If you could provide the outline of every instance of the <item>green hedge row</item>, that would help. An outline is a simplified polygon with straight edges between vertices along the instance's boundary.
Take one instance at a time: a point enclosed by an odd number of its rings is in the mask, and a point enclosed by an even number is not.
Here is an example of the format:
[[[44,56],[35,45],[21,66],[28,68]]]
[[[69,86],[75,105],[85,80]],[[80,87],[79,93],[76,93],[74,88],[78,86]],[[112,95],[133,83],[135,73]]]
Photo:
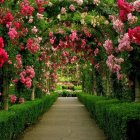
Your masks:
[[[33,100],[35,101],[28,101],[23,104],[18,105],[14,105],[11,107],[10,107],[9,111],[0,111],[0,140],[7,140],[16,139],[28,125],[34,124],[38,119],[39,115],[40,116],[50,108],[54,101],[56,101],[58,95],[56,94],[51,94],[51,95],[43,97],[44,98]]]
[[[78,97],[81,102],[85,105],[91,114],[97,122],[101,128],[103,128],[105,132],[109,139],[110,140],[130,140],[134,139],[137,140],[137,136],[132,136],[134,138],[130,138],[132,134],[128,134],[132,132],[128,130],[129,128],[129,123],[135,121],[137,122],[140,123],[140,103],[124,102],[122,102],[116,99],[110,99],[106,97],[94,96],[81,93],[83,94],[78,94]],[[140,130],[138,130],[137,129],[138,135],[137,133],[139,139],[140,137],[140,133],[139,135]],[[138,126],[138,129],[139,129],[140,126]],[[133,129],[132,127],[131,129]]]

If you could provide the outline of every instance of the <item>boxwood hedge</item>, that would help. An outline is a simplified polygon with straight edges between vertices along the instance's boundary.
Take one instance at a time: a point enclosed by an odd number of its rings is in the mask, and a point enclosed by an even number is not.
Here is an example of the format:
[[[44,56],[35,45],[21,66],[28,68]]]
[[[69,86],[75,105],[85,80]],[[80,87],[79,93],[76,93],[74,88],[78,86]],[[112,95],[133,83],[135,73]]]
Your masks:
[[[34,124],[38,119],[38,117],[42,115],[44,112],[48,110],[53,103],[57,98],[57,94],[51,94],[51,95],[43,97],[44,98],[33,100],[35,101],[28,101],[23,104],[14,105],[10,107],[9,111],[0,111],[0,140],[7,140],[16,139],[28,125]]]
[[[79,100],[83,103],[97,122],[101,128],[103,128],[104,131],[110,140],[139,140],[140,138],[140,103],[128,102],[122,102],[116,99],[111,99],[106,97],[94,96],[86,94],[78,94],[78,96]],[[128,125],[132,124],[131,125],[131,126]]]

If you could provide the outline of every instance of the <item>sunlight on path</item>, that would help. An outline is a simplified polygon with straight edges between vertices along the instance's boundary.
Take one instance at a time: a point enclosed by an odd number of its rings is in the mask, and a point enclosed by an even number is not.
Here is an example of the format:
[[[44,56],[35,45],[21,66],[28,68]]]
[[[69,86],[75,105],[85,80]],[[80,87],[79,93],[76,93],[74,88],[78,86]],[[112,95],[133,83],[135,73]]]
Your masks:
[[[22,137],[21,140],[105,140],[105,137],[103,131],[99,129],[93,119],[91,119],[89,114],[86,110],[84,106],[76,99],[78,98],[59,98],[57,101],[47,113],[43,115],[43,116],[39,122],[39,123],[32,127],[28,129]]]

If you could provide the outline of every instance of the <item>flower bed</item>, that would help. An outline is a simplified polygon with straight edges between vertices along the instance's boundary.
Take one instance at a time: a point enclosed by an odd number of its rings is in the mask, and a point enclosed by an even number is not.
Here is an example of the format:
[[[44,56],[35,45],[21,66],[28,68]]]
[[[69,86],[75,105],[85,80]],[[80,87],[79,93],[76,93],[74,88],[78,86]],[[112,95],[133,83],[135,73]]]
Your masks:
[[[121,102],[121,101],[114,99],[110,99],[106,97],[93,96],[86,94],[78,94],[78,96],[79,100],[83,103],[100,126],[100,127],[104,129],[105,132],[110,140],[136,140],[140,139],[140,133],[139,135],[140,125],[140,103]]]
[[[0,140],[9,140],[14,139],[21,134],[26,127],[30,125],[35,123],[38,119],[39,115],[40,116],[50,108],[53,103],[57,98],[57,94],[51,94],[51,95],[43,97],[44,98],[33,100],[35,101],[28,101],[23,104],[18,105],[14,105],[11,107],[10,107],[9,111],[0,111]]]

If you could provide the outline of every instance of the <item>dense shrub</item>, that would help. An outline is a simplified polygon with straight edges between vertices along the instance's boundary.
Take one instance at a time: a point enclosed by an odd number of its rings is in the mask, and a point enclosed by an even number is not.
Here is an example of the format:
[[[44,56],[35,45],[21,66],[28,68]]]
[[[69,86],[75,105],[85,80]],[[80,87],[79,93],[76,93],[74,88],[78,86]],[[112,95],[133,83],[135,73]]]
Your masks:
[[[95,119],[101,128],[103,128],[105,132],[110,140],[135,140],[140,139],[140,135],[139,134],[134,134],[132,133],[130,129],[132,129],[133,125],[138,124],[136,125],[140,125],[140,103],[125,102],[121,102],[121,101],[115,99],[111,99],[106,97],[93,96],[86,94],[78,94],[78,97],[81,102],[84,103],[87,108],[91,114]],[[134,121],[135,123],[136,124],[131,123],[131,127],[129,126],[131,121],[132,122]],[[135,137],[136,138],[131,138],[134,136],[131,135],[134,135],[135,135]],[[140,130],[136,130],[134,131],[138,131]],[[139,126],[136,127],[139,128]]]
[[[73,90],[74,92],[74,86],[72,85],[73,86],[70,85],[68,86],[62,86],[62,89]]]
[[[51,95],[43,97],[44,98],[33,100],[35,101],[28,101],[23,104],[18,105],[14,105],[11,107],[10,107],[9,111],[0,111],[0,140],[9,140],[14,139],[29,125],[33,124],[37,121],[39,116],[41,116],[44,112],[48,110],[53,103],[57,98],[57,94],[51,94]]]
[[[80,85],[78,86],[74,86],[74,90],[82,90],[82,86]]]
[[[61,91],[56,91],[57,94],[58,92],[59,97],[76,97],[77,96],[77,92],[70,90],[63,90]]]
[[[55,90],[59,91],[57,90],[62,90],[62,85],[57,85],[55,89]]]

